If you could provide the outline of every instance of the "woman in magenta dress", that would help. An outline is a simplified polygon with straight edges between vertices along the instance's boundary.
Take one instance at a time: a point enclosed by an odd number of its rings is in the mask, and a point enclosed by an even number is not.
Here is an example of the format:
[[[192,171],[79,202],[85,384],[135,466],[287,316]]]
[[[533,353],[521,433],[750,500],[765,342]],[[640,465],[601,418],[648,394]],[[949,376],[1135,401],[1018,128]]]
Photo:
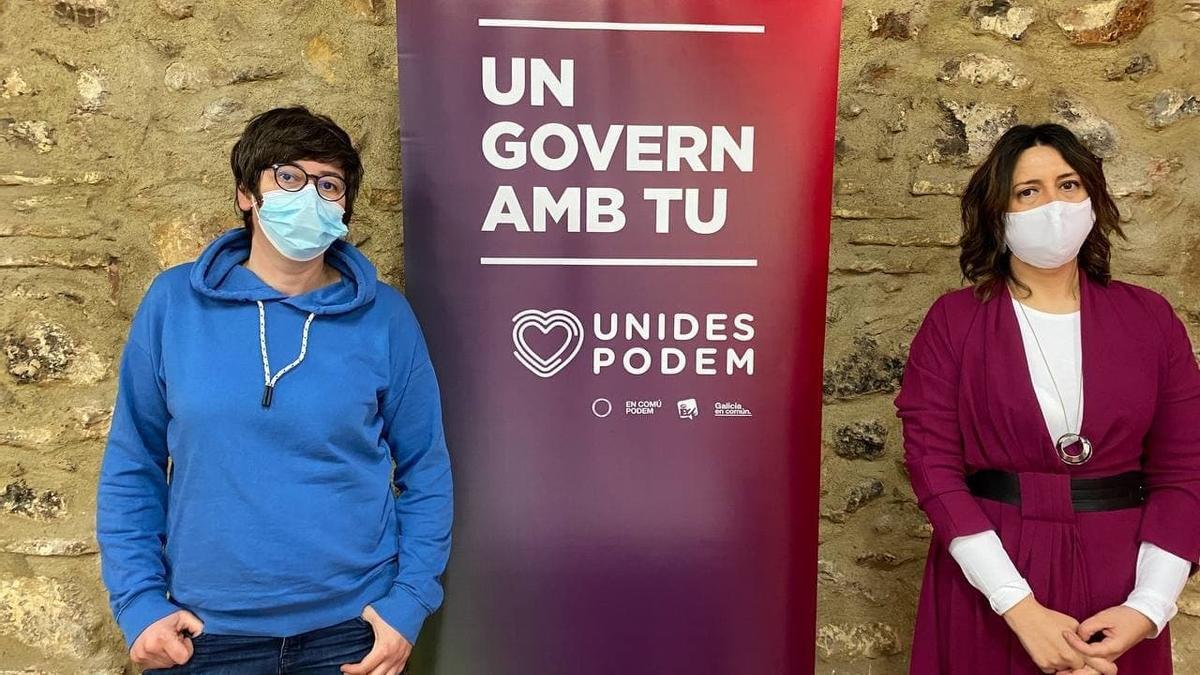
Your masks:
[[[972,177],[962,199],[961,269],[970,286],[941,295],[929,310],[913,340],[896,405],[903,427],[906,465],[916,497],[934,527],[917,612],[910,672],[916,675],[1015,673],[1169,675],[1172,669],[1169,626],[1178,594],[1200,559],[1200,376],[1186,328],[1167,300],[1152,290],[1110,278],[1110,235],[1124,236],[1098,160],[1064,127],[1046,124],[1015,127],[1004,135]]]

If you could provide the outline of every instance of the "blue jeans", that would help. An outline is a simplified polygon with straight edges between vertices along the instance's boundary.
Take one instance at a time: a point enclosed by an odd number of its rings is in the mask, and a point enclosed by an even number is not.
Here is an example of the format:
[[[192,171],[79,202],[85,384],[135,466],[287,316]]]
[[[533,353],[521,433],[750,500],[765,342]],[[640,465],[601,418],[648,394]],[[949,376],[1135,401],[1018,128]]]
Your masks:
[[[150,669],[143,671],[143,675],[187,673],[201,675],[341,675],[340,666],[359,662],[369,653],[374,643],[374,629],[364,618],[356,617],[334,625],[287,637],[264,637],[214,634],[204,632],[192,639],[194,650],[192,658],[186,664],[164,669]]]

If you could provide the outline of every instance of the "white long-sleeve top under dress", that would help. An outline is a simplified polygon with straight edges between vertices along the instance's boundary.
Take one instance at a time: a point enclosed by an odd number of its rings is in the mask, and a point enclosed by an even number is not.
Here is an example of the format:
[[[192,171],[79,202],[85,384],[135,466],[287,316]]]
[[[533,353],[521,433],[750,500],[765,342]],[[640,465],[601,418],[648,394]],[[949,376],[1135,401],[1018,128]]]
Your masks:
[[[1030,375],[1050,436],[1056,439],[1066,432],[1078,432],[1078,421],[1082,419],[1081,340],[1079,311],[1065,314],[1048,313],[1025,306],[1023,312],[1014,297],[1013,308],[1020,326]],[[985,595],[994,611],[1003,614],[1033,592],[1015,567],[994,529],[976,534],[954,538],[948,548],[971,584]],[[1188,578],[1191,563],[1148,542],[1141,542],[1137,559],[1135,587],[1123,604],[1142,613],[1155,624],[1152,637],[1156,637],[1177,612],[1176,602]],[[1039,341],[1045,360],[1038,348]]]

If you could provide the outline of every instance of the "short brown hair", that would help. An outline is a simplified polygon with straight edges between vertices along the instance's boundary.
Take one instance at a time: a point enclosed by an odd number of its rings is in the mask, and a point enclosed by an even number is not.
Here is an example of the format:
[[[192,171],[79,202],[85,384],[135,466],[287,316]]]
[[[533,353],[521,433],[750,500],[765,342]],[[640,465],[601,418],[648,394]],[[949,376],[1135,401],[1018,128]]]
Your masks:
[[[240,138],[232,148],[230,161],[236,188],[240,188],[258,202],[263,198],[258,187],[258,175],[274,163],[286,163],[301,160],[312,160],[337,165],[344,173],[346,187],[343,223],[349,224],[355,200],[363,175],[363,168],[359,154],[349,135],[328,116],[313,113],[303,105],[270,109],[257,115],[249,121]],[[241,211],[245,228],[252,227],[251,211]]]
[[[1110,279],[1110,232],[1127,239],[1119,224],[1119,211],[1108,190],[1102,167],[1102,160],[1087,149],[1070,130],[1058,124],[1045,123],[1036,126],[1018,125],[1011,128],[998,139],[989,154],[970,179],[961,199],[962,232],[958,243],[960,247],[960,265],[963,277],[974,285],[976,297],[986,301],[996,292],[998,285],[1012,279],[1010,252],[1004,246],[1004,213],[1008,210],[1014,170],[1021,152],[1036,145],[1050,146],[1058,150],[1066,161],[1078,174],[1091,200],[1097,221],[1078,253],[1079,265],[1089,277],[1106,285]]]

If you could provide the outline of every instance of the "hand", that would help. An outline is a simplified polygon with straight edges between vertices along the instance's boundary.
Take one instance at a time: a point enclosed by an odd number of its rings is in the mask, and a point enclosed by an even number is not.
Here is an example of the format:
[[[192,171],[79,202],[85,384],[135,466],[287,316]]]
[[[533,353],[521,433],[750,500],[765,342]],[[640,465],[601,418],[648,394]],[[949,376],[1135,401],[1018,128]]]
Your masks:
[[[134,663],[143,668],[168,668],[186,663],[193,656],[193,646],[190,637],[182,635],[181,631],[187,629],[194,637],[203,631],[203,623],[193,614],[186,610],[180,610],[151,624],[137,637],[130,650],[130,656]]]
[[[1102,611],[1082,623],[1070,634],[1064,636],[1075,649],[1084,655],[1104,658],[1110,661],[1115,661],[1122,655],[1153,632],[1156,627],[1150,619],[1135,609],[1125,606],[1117,606]],[[1089,644],[1086,642],[1093,634],[1101,633],[1104,637],[1102,641]]]
[[[413,646],[406,638],[383,620],[369,604],[364,610],[361,616],[371,624],[375,632],[375,640],[373,648],[362,661],[354,664],[343,664],[340,670],[348,675],[399,675],[404,669],[411,654]]]
[[[1097,661],[1089,660],[1089,663],[1096,663],[1095,667],[1088,665],[1081,669],[1071,671],[1069,670],[1060,671],[1057,675],[1116,675],[1117,671],[1117,667],[1109,661]],[[1085,659],[1091,659],[1095,657],[1085,657]]]
[[[1087,665],[1083,654],[1070,645],[1064,636],[1065,631],[1073,633],[1080,624],[1071,617],[1044,607],[1030,594],[1002,615],[1019,639],[1023,647],[1043,673],[1056,673],[1078,671]]]

